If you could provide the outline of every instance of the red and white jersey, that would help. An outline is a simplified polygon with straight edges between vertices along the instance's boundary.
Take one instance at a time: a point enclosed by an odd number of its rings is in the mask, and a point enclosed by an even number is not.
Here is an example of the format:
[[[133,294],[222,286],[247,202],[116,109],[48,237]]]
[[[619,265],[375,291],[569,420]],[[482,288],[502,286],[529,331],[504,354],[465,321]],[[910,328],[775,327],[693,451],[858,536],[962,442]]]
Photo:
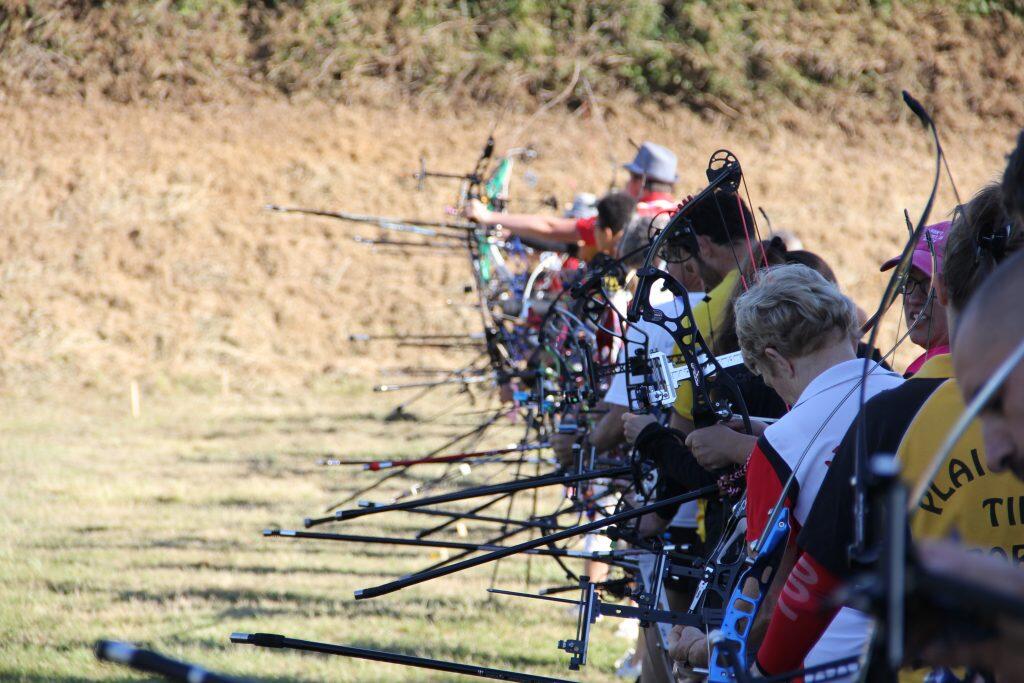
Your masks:
[[[796,475],[785,504],[789,508],[792,528],[789,541],[793,543],[809,513],[836,450],[859,412],[860,404],[860,383],[865,361],[859,358],[839,363],[822,373],[809,384],[788,413],[764,431],[750,456],[747,473],[747,542],[754,543],[764,530],[770,513],[794,470]],[[803,665],[810,666],[843,657],[860,655],[869,637],[871,619],[857,610],[843,608],[809,654]],[[883,391],[897,387],[904,381],[901,376],[878,366],[867,375],[866,398],[870,398]]]
[[[764,528],[770,511],[777,501],[794,468],[798,468],[787,500],[793,529],[790,537],[794,539],[808,514],[834,454],[860,408],[860,383],[865,360],[858,358],[840,363],[821,373],[807,386],[789,412],[765,430],[750,456],[747,475],[747,501],[748,541],[757,540]],[[899,385],[904,381],[900,375],[877,366],[867,377],[866,399]]]

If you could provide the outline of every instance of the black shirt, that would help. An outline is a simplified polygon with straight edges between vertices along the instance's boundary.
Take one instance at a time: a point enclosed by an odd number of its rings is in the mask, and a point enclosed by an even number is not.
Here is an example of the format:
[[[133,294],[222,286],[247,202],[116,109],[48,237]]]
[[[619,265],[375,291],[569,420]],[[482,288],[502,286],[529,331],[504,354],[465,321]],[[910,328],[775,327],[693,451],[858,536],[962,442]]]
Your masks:
[[[945,378],[912,378],[896,388],[880,393],[867,402],[857,420],[852,423],[838,448],[797,541],[798,545],[818,562],[838,577],[849,577],[855,570],[849,559],[849,549],[855,540],[854,523],[854,492],[851,482],[854,474],[857,451],[858,425],[861,419],[865,419],[865,443],[867,456],[878,453],[895,453],[912,421],[932,393],[944,382]],[[865,520],[865,528],[871,532],[870,520]]]

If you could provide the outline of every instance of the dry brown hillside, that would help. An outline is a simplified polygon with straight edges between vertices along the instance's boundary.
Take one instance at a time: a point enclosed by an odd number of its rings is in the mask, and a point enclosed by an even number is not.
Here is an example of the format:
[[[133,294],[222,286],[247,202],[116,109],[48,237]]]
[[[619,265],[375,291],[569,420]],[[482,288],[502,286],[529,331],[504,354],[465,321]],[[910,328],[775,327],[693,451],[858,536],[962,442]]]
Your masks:
[[[442,167],[461,170],[472,162],[496,115],[487,109],[417,110],[414,105],[362,107],[255,99],[248,104],[175,106],[38,98],[0,103],[0,223],[3,227],[0,321],[3,385],[9,393],[48,391],[52,385],[121,389],[134,377],[145,385],[217,388],[225,376],[234,389],[267,390],[369,375],[375,367],[424,357],[388,346],[357,347],[346,340],[355,330],[432,332],[475,329],[473,311],[445,306],[445,298],[458,298],[469,273],[461,259],[420,253],[376,254],[349,237],[376,231],[326,220],[272,215],[260,210],[269,201],[438,218],[453,189],[440,182],[419,193],[409,175],[421,154]],[[612,123],[612,146],[619,158],[628,155],[627,137],[665,142],[680,153],[683,193],[700,188],[707,155],[720,145],[732,148],[744,163],[754,204],[766,208],[776,225],[793,229],[833,264],[843,284],[865,308],[872,306],[882,281],[876,266],[905,239],[902,210],[920,211],[930,187],[933,157],[923,130],[905,120],[878,127],[871,136],[848,137],[836,127],[794,114],[791,126],[762,131],[755,122],[728,130],[687,111],[621,112]],[[542,188],[567,199],[573,189],[600,189],[609,182],[605,130],[596,120],[558,111],[534,119],[522,136],[542,153],[532,166]],[[998,173],[1013,139],[1013,127],[1005,124],[947,137],[947,152],[962,193],[970,193]],[[509,115],[497,130],[499,147],[526,119]],[[944,190],[936,214],[950,210],[951,194]]]
[[[376,368],[421,361],[454,367],[460,356],[349,343],[349,333],[475,331],[476,314],[461,304],[469,274],[463,260],[430,252],[375,252],[350,240],[377,229],[263,212],[267,202],[440,218],[454,191],[441,181],[418,193],[410,176],[421,156],[445,170],[467,171],[495,120],[498,148],[530,143],[541,153],[530,169],[539,181],[527,194],[570,198],[574,190],[602,191],[609,183],[609,161],[629,158],[629,139],[666,143],[681,155],[681,195],[700,188],[708,154],[722,146],[735,150],[744,164],[754,203],[827,257],[863,308],[871,308],[883,281],[875,268],[904,238],[902,210],[920,211],[931,185],[932,157],[928,139],[898,99],[906,86],[937,116],[962,193],[970,193],[997,174],[1024,115],[1022,84],[1024,9],[1018,0],[897,1],[825,0],[714,3],[661,0],[525,3],[508,0],[351,0],[171,0],[116,2],[13,0],[0,3],[0,224],[4,228],[0,285],[0,381],[6,392],[44,394],[55,386],[123,391],[129,381],[162,388],[269,390],[368,378]],[[937,206],[936,218],[953,206],[947,184]]]

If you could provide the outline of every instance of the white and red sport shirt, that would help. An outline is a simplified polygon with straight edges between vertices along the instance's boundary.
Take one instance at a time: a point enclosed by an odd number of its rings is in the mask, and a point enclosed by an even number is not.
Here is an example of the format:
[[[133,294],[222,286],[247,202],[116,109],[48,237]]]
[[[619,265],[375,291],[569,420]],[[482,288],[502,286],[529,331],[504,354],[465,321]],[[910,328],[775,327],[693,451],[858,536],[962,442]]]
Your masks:
[[[860,409],[860,383],[865,361],[859,358],[840,363],[821,373],[807,386],[789,412],[765,430],[749,457],[747,475],[747,542],[754,543],[764,530],[770,513],[795,469],[796,475],[785,504],[790,511],[791,530],[789,543],[793,544],[810,511],[834,454]],[[844,607],[803,662],[806,667],[861,654],[869,636],[871,621],[864,613]],[[905,380],[899,375],[871,362],[874,369],[867,376],[866,399],[899,385]]]
[[[643,217],[651,217],[664,212],[674,213],[679,205],[679,201],[671,194],[662,192],[651,192],[644,195],[638,200],[636,208],[637,214]]]

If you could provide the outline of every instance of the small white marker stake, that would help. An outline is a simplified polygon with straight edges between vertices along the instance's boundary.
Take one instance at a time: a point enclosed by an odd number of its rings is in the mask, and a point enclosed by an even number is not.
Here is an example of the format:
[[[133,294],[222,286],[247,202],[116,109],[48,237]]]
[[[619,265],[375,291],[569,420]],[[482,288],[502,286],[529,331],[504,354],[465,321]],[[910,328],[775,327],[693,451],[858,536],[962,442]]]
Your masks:
[[[130,404],[131,414],[133,418],[140,418],[140,392],[138,382],[133,379],[130,383]]]

